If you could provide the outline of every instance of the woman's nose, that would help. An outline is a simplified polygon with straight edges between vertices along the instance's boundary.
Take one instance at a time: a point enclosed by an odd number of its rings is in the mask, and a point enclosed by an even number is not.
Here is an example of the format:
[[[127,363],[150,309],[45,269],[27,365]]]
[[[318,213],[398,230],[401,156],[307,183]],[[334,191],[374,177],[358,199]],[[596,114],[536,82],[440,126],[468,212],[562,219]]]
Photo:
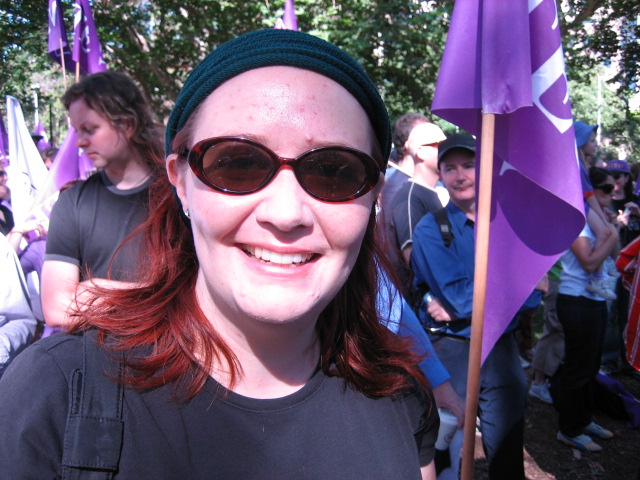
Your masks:
[[[304,191],[298,182],[292,169],[284,166],[276,175],[267,187],[255,194],[263,197],[256,209],[255,215],[257,220],[262,223],[268,223],[275,226],[281,231],[286,232],[294,230],[300,227],[307,227],[313,224],[313,214],[309,203],[317,201]]]

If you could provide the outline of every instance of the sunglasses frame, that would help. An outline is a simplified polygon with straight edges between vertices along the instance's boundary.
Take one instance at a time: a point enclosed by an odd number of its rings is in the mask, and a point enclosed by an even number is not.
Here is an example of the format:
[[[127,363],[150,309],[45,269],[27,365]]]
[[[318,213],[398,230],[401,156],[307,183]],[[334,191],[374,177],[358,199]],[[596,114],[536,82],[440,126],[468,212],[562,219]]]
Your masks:
[[[594,188],[596,188],[602,191],[606,194],[611,194],[615,188],[615,185],[609,184],[601,184],[603,185],[594,186]],[[610,189],[608,192],[605,190],[607,190]],[[605,186],[606,187],[608,188],[605,189]]]
[[[613,172],[609,171],[610,175],[615,179],[613,180],[618,180],[622,175],[626,176],[630,175],[626,172]]]
[[[281,157],[267,147],[255,141],[245,137],[223,136],[207,138],[198,142],[190,149],[186,149],[180,154],[187,158],[190,168],[200,181],[212,189],[223,193],[237,195],[248,195],[259,191],[267,186],[284,166],[292,168],[298,182],[305,192],[314,198],[323,202],[338,203],[353,200],[371,191],[378,182],[381,169],[377,162],[369,155],[359,150],[343,146],[323,146],[309,150],[294,158]],[[204,158],[207,151],[213,146],[225,142],[234,142],[251,145],[266,153],[273,162],[274,168],[257,188],[249,190],[232,190],[215,185],[206,176],[204,170]],[[347,196],[336,198],[327,198],[317,195],[305,185],[299,175],[298,169],[300,164],[310,155],[325,150],[337,150],[355,155],[364,164],[366,176],[363,184],[358,191]]]

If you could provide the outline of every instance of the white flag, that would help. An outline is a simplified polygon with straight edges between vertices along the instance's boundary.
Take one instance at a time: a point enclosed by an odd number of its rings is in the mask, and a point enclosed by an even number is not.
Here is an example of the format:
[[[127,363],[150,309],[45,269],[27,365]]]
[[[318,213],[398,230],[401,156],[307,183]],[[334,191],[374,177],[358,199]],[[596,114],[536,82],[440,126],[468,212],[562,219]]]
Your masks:
[[[7,95],[7,123],[10,157],[10,163],[7,168],[8,178],[8,185],[11,190],[11,201],[15,223],[19,224],[25,221],[39,189],[44,185],[48,171],[26,125],[20,105],[16,98]]]

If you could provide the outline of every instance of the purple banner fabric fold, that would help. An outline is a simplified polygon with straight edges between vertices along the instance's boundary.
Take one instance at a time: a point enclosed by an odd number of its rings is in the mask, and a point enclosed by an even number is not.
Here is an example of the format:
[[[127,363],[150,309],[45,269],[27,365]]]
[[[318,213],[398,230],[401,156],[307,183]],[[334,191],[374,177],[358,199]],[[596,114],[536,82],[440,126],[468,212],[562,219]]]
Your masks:
[[[493,181],[487,287],[482,354],[483,361],[541,278],[577,237],[585,223],[577,154],[555,0],[456,0],[432,107],[433,113],[480,138],[482,113],[496,113],[494,148]]]
[[[294,0],[285,0],[285,4],[284,8],[283,17],[277,20],[275,27],[277,29],[281,29],[298,30],[297,19],[295,12]]]
[[[101,47],[94,21],[88,0],[76,0],[74,7],[74,42],[72,55],[74,60],[80,63],[81,75],[98,73],[107,70],[106,64],[103,59]]]
[[[62,6],[60,0],[49,0],[48,15],[49,22],[48,27],[48,52],[50,57],[55,61],[61,65],[63,64],[62,60],[61,49],[62,48],[65,69],[71,72],[75,72],[75,63],[72,57],[72,53],[69,47],[65,25]]]

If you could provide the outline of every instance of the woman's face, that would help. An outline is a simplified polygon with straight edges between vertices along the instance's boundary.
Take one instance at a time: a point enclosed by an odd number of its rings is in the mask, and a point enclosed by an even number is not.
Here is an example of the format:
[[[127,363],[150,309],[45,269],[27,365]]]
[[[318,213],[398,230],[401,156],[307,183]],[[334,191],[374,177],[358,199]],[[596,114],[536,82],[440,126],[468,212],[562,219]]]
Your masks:
[[[585,155],[593,156],[596,154],[597,150],[596,134],[595,131],[592,131],[587,142],[581,147],[582,150]]]
[[[627,173],[619,172],[618,172],[613,176],[615,183],[615,188],[614,192],[617,194],[624,194],[624,188],[628,182],[628,178],[629,178]]]
[[[607,176],[605,180],[599,185],[594,188],[594,192],[597,200],[601,207],[609,207],[612,203],[614,192],[615,182],[612,176]],[[608,194],[599,187],[603,187],[606,189],[611,188]],[[608,184],[611,187],[607,187]]]
[[[184,209],[188,209],[199,263],[197,292],[201,308],[219,328],[218,319],[223,318],[235,322],[285,323],[303,318],[313,323],[345,282],[357,257],[375,198],[382,182],[371,192],[352,201],[341,203],[325,203],[313,198],[302,189],[290,168],[282,168],[268,185],[260,191],[246,195],[232,195],[216,192],[202,183],[185,163],[178,163],[175,155],[170,155],[167,165],[170,180],[175,185]],[[204,139],[219,136],[244,136],[263,144],[280,156],[293,158],[315,147],[326,145],[348,146],[371,154],[373,144],[373,133],[367,115],[357,101],[339,84],[319,74],[290,67],[266,67],[241,74],[220,86],[200,106],[189,147]]]
[[[70,122],[76,131],[77,135],[76,145],[84,150],[97,169],[116,169],[123,168],[132,159],[132,150],[129,140],[130,133],[125,128],[117,129],[110,121],[95,110],[89,107],[83,99],[78,99],[70,104],[69,111]]]

